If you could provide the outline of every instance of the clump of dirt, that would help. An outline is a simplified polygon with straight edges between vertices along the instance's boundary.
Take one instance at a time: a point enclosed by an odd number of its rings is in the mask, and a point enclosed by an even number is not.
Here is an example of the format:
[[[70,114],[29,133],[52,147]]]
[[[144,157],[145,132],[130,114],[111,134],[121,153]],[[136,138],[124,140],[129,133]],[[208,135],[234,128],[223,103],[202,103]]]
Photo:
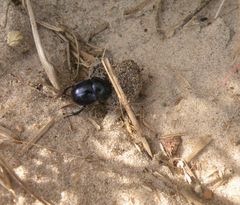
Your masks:
[[[139,95],[141,91],[143,82],[142,79],[141,74],[141,70],[137,63],[132,60],[128,59],[129,60],[125,60],[115,66],[114,67],[115,72],[119,80],[119,82],[123,90],[126,95],[129,102],[135,102],[139,96]]]

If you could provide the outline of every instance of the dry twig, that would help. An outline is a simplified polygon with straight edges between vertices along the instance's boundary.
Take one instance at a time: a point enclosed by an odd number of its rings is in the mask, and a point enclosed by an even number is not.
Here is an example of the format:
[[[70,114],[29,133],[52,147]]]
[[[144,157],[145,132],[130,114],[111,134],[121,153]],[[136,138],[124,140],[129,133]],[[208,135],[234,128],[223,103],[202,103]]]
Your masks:
[[[115,90],[119,99],[120,103],[125,109],[133,125],[136,132],[136,136],[134,135],[133,135],[136,141],[136,143],[141,143],[148,154],[151,158],[153,156],[149,145],[145,138],[143,136],[141,128],[138,122],[132,109],[127,100],[126,96],[121,87],[119,83],[117,78],[113,72],[112,66],[107,58],[102,58],[102,61],[101,61],[108,75],[109,79],[110,79]]]
[[[160,21],[162,9],[162,6],[164,2],[164,0],[158,0],[157,14],[156,17],[156,24],[157,32],[165,38],[166,37],[171,37],[177,33],[179,31],[187,24],[192,20],[194,16],[195,16],[205,8],[212,0],[208,0],[202,1],[202,3],[193,11],[189,14],[183,19],[181,21],[174,29],[166,33],[166,32],[161,29],[161,25]]]
[[[41,42],[37,28],[37,26],[33,10],[31,4],[30,0],[24,0],[26,1],[22,1],[26,4],[26,6],[29,16],[30,22],[32,29],[33,36],[36,47],[39,57],[40,60],[50,81],[54,87],[55,88],[59,91],[60,87],[58,80],[56,71],[52,64],[48,62],[47,58],[46,58],[44,50],[42,46]]]
[[[53,119],[50,119],[46,125],[42,127],[38,133],[37,134],[37,135],[30,139],[26,145],[21,149],[20,154],[21,155],[22,155],[28,151],[33,145],[34,144],[47,132],[54,123],[55,121],[55,119],[51,118]]]
[[[218,9],[214,18],[217,19],[220,13],[223,6],[225,2],[225,0],[222,0],[222,1]]]
[[[178,26],[174,29],[172,33],[173,35],[175,34],[180,30],[187,24],[189,23],[187,22],[190,22],[194,16],[195,16],[207,6],[212,0],[204,0],[206,1],[202,1],[202,3],[192,12],[185,17]]]

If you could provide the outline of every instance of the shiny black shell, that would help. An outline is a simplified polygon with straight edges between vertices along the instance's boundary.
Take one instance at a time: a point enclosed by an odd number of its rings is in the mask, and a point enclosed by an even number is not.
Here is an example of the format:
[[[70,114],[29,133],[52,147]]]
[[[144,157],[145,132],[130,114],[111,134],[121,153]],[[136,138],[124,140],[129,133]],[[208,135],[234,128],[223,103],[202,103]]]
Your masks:
[[[72,87],[71,94],[73,101],[80,105],[84,105],[83,106],[91,104],[95,102],[96,101],[103,102],[107,100],[110,96],[112,92],[111,84],[106,80],[105,80],[98,78],[90,78],[92,79],[84,80],[77,84]]]

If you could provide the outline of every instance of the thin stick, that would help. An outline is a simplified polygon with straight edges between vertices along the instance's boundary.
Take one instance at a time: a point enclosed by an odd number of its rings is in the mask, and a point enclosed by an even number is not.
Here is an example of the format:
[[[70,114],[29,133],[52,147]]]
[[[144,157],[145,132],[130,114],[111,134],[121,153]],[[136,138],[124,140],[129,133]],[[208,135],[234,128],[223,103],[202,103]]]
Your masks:
[[[59,34],[59,36],[66,44],[67,58],[68,68],[70,72],[72,72],[71,59],[70,44],[69,40],[63,35],[61,33],[57,33],[58,36]]]
[[[110,25],[109,22],[104,22],[101,24],[96,26],[90,33],[88,38],[88,42],[92,40],[94,37],[108,28],[109,28]]]
[[[19,186],[20,184],[21,186],[25,191],[31,195],[36,199],[46,205],[52,204],[51,203],[41,198],[31,191],[32,190],[28,188],[24,182],[20,179],[9,165],[5,161],[1,155],[0,157],[0,164],[7,172],[12,178],[13,179],[17,182],[18,182]]]
[[[47,75],[54,88],[58,89],[59,91],[60,87],[57,77],[56,71],[53,66],[53,65],[48,62],[45,55],[41,42],[37,28],[37,26],[35,18],[31,4],[30,0],[25,0],[26,7],[29,15],[31,27],[32,27],[32,31],[34,40],[38,54],[40,61],[44,68]]]
[[[182,20],[181,20],[180,24],[175,27],[171,33],[172,37],[174,35],[179,31],[187,24],[192,20],[194,16],[195,16],[207,6],[212,0],[206,0],[198,6],[194,11],[189,14]]]
[[[20,154],[21,155],[25,154],[33,145],[34,144],[48,131],[53,124],[54,124],[55,120],[52,118],[53,119],[49,120],[49,122],[43,127],[41,129],[37,134],[37,135],[30,139],[26,145],[21,149]]]
[[[214,18],[215,19],[217,19],[222,8],[225,2],[225,0],[222,0],[222,1],[218,9]]]
[[[59,27],[55,26],[43,21],[36,21],[37,23],[46,28],[52,30],[56,32],[64,32],[67,30],[63,27]]]
[[[108,75],[109,79],[110,79],[115,90],[119,99],[120,103],[121,104],[122,104],[126,111],[135,129],[136,133],[135,140],[138,142],[136,143],[141,142],[144,148],[149,155],[151,157],[152,157],[152,153],[149,145],[145,138],[143,137],[142,132],[142,131],[138,122],[133,111],[128,102],[126,96],[121,87],[118,81],[118,80],[113,72],[113,70],[108,58],[102,58],[102,60],[101,61]]]

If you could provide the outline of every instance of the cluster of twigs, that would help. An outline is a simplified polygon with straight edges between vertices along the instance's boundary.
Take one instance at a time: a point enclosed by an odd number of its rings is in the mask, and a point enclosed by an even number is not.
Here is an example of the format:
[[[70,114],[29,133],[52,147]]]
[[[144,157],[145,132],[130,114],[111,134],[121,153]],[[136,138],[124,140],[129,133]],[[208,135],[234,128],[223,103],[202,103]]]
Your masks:
[[[73,80],[78,79],[80,66],[83,67],[83,72],[85,68],[89,68],[95,61],[97,56],[104,51],[102,49],[95,47],[90,44],[85,42],[79,35],[77,35],[65,26],[60,26],[58,27],[45,22],[39,21],[36,20],[31,4],[31,0],[22,0],[22,4],[26,9],[28,13],[31,25],[34,40],[38,54],[39,58],[46,73],[50,81],[55,89],[59,90],[61,87],[60,83],[58,79],[57,72],[53,65],[47,60],[38,32],[37,25],[38,24],[53,31],[57,33],[57,34],[62,40],[66,42],[67,46],[67,59],[69,71],[71,72]],[[97,27],[91,32],[89,36],[90,41],[95,35],[109,27],[109,23],[104,24]],[[72,64],[72,58],[74,63]]]

